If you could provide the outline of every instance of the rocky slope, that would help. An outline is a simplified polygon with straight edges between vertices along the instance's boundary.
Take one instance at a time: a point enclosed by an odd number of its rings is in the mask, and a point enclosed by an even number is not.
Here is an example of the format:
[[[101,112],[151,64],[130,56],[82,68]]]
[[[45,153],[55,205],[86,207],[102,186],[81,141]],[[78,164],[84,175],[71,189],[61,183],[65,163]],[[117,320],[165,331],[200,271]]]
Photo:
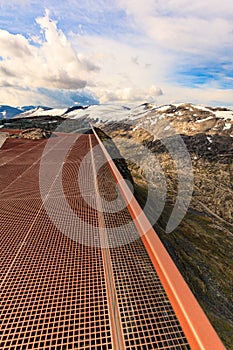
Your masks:
[[[39,140],[44,138],[48,138],[51,136],[51,132],[37,128],[30,128],[21,131],[16,134],[14,133],[10,133],[8,137],[13,138],[20,138],[34,140]]]
[[[136,154],[138,151],[138,144],[142,144],[153,153],[161,166],[161,170],[166,174],[167,194],[167,198],[172,201],[177,191],[177,174],[176,165],[172,156],[164,144],[169,143],[169,138],[171,145],[176,134],[180,135],[185,144],[191,159],[194,176],[194,185],[193,198],[191,204],[191,208],[201,211],[206,211],[231,225],[233,224],[233,210],[232,206],[233,194],[232,178],[233,174],[233,168],[232,164],[233,156],[233,112],[225,109],[211,109],[196,107],[190,104],[185,104],[177,106],[170,105],[151,110],[146,104],[144,108],[148,111],[146,115],[134,121],[120,122],[98,123],[116,142],[120,150],[125,158],[135,158],[140,163],[135,165],[135,169],[139,166],[144,173],[149,171],[151,166],[146,159],[140,159]],[[183,148],[174,150],[178,156],[182,157]],[[147,181],[152,181],[155,186],[159,186],[153,177]]]

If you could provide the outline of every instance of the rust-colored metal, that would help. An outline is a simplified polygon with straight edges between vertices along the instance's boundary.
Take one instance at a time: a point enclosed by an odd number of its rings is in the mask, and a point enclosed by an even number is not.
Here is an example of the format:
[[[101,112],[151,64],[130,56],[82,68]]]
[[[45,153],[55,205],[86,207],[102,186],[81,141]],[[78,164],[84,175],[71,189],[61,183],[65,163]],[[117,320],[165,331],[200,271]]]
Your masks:
[[[0,348],[6,350],[22,350],[26,349],[61,350],[67,349],[92,350],[187,349],[200,349],[200,343],[196,346],[195,340],[200,338],[200,333],[194,334],[197,329],[191,315],[191,322],[185,312],[190,312],[186,305],[190,299],[190,307],[198,310],[195,319],[200,316],[198,307],[191,297],[189,289],[183,289],[184,282],[154,232],[148,229],[148,222],[138,218],[139,208],[134,198],[125,206],[129,193],[102,144],[96,153],[95,146],[100,144],[95,135],[80,135],[69,151],[63,164],[58,167],[60,153],[64,151],[67,138],[75,137],[64,133],[56,135],[44,158],[48,174],[47,195],[45,200],[56,213],[56,220],[67,228],[67,232],[60,230],[49,216],[40,196],[39,180],[40,162],[47,140],[35,141],[12,139],[7,140],[0,152],[0,174],[1,178],[0,199],[0,225],[1,229],[0,244],[0,274],[1,288],[0,293],[1,321]],[[116,203],[115,213],[111,211],[111,202],[116,196],[116,184],[119,180],[121,192]],[[205,329],[206,334],[213,335],[213,348],[206,342],[206,349],[220,349],[215,333]],[[79,224],[75,221],[75,217],[65,213],[62,195],[74,214],[81,220]],[[54,165],[61,176],[63,193],[60,193],[59,176],[49,179]],[[92,160],[85,158],[90,149],[90,140],[92,148]],[[178,283],[188,299],[183,302]],[[211,327],[203,315],[202,326]],[[77,179],[82,164],[83,168],[80,181]],[[177,278],[177,282],[171,279],[171,270]],[[159,248],[163,252],[157,252],[156,244]],[[69,231],[75,227],[72,236]],[[85,196],[91,201],[86,203]]]
[[[39,167],[37,162],[32,167],[16,172],[16,176],[12,176],[11,181],[5,181],[9,187],[2,189],[0,200],[0,225],[1,229],[0,244],[1,251],[0,258],[1,289],[0,294],[1,320],[0,350],[39,349],[43,350],[86,349],[112,349],[112,341],[110,328],[107,295],[103,265],[102,252],[100,248],[89,244],[93,239],[93,235],[91,231],[84,232],[82,244],[68,237],[62,232],[57,229],[46,213],[40,196],[38,175]],[[77,183],[77,173],[82,159],[89,150],[89,142],[88,135],[83,135],[74,145],[63,168],[63,180],[65,196],[73,211],[85,221],[91,223],[94,227],[98,227],[98,219],[96,211],[86,205],[80,194]],[[56,185],[51,180],[52,187],[48,189],[49,193],[48,200],[58,208],[57,219],[61,220],[61,214],[64,208],[60,206],[60,195],[56,190]],[[20,164],[15,164],[13,159],[14,149],[8,153],[15,169],[33,161],[32,157],[28,161],[25,155],[20,160]],[[86,168],[87,185],[93,181],[91,167],[87,163]],[[37,147],[33,148],[34,159],[42,155],[43,149],[38,142]],[[5,146],[9,148],[11,142],[16,140],[8,140],[0,155],[4,155]],[[34,142],[26,142],[24,147],[29,148],[36,145]],[[48,168],[48,174],[53,160],[52,156]],[[3,175],[3,181],[7,176],[7,170]],[[55,156],[56,152],[52,149],[51,154]],[[10,165],[5,163],[2,169]],[[68,216],[63,219],[69,221]],[[59,145],[62,149],[63,142]],[[13,144],[17,147],[17,142]]]
[[[99,228],[100,236],[100,244],[102,248],[103,265],[104,269],[106,285],[108,300],[110,321],[112,338],[113,349],[125,349],[125,347],[119,311],[119,307],[116,294],[114,279],[114,277],[111,260],[111,256],[109,250],[107,236],[102,232],[105,226],[105,220],[102,206],[100,198],[98,196],[99,191],[99,187],[96,181],[95,182],[96,199],[98,211]],[[93,152],[93,147],[92,143],[96,144],[96,139],[92,140],[90,135],[90,148],[94,179],[98,180],[97,179],[97,174],[95,168],[95,162]]]
[[[159,276],[165,290],[174,309],[192,349],[209,350],[215,349],[222,350],[225,348],[196,299],[192,293],[161,242],[142,210],[138,203],[125,182],[110,156],[96,133],[93,127],[91,127],[107,160],[113,174],[117,182],[128,209],[132,217],[153,264]]]
[[[107,247],[112,272],[110,274],[115,287],[109,297],[110,311],[110,317],[113,312],[112,305],[117,301],[118,306],[124,343],[120,346],[114,343],[116,349],[190,349],[189,345],[173,309],[164,290],[160,280],[154,268],[150,258],[140,238],[139,234],[121,195],[116,193],[116,182],[104,154],[98,146],[93,149],[95,164],[95,168],[98,169],[97,178],[98,188],[100,196],[102,218],[104,222],[102,235],[104,236],[104,247]],[[115,210],[111,212],[111,204],[114,199],[118,199],[114,202]],[[115,332],[115,335],[121,336],[121,331]]]

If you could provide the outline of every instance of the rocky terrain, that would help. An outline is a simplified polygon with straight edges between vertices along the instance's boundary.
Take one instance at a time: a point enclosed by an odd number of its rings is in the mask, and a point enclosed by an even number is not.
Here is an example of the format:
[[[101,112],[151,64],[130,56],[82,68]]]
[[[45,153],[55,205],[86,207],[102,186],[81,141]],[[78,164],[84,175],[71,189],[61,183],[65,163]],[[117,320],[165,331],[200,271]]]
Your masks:
[[[44,138],[48,138],[51,136],[51,132],[49,131],[38,128],[31,128],[20,131],[19,129],[17,132],[16,132],[9,130],[8,129],[7,136],[9,138],[17,138],[35,140],[39,140]]]
[[[76,132],[88,129],[91,123],[102,130],[101,136],[111,154],[126,178],[133,183],[136,197],[154,226],[159,236],[228,349],[233,349],[233,305],[232,301],[233,293],[233,186],[233,110],[226,108],[203,107],[191,104],[172,104],[164,106],[157,106],[147,103],[135,108],[116,106],[96,106],[50,110],[41,110],[27,111],[23,118],[16,116],[11,125],[29,125],[38,123],[51,131],[58,127],[57,131]],[[180,200],[179,205],[187,206],[185,216],[173,232],[167,233],[166,228],[178,196]],[[161,211],[160,203],[165,204]],[[147,206],[149,196],[150,200]]]
[[[193,196],[191,204],[191,208],[201,212],[205,211],[222,221],[224,221],[231,226],[233,223],[233,210],[232,206],[233,194],[232,178],[233,174],[233,168],[232,164],[233,156],[233,111],[231,120],[230,115],[227,119],[224,114],[229,112],[222,108],[217,111],[218,117],[216,117],[216,110],[211,110],[196,108],[188,103],[177,107],[171,105],[151,111],[146,104],[144,109],[148,109],[148,113],[134,123],[111,122],[100,125],[116,142],[122,154],[126,158],[134,158],[140,163],[132,165],[129,161],[129,165],[134,172],[145,173],[145,170],[149,171],[151,166],[146,159],[139,159],[138,153],[138,144],[142,144],[153,153],[161,166],[161,169],[166,176],[167,192],[167,199],[172,201],[177,191],[177,173],[173,158],[164,144],[164,140],[168,143],[173,143],[174,135],[180,135],[186,146],[191,159],[194,178],[193,189]],[[154,176],[146,180],[153,182],[153,185],[159,187]],[[175,152],[182,157],[183,149],[176,148]],[[186,174],[188,178],[191,174]]]

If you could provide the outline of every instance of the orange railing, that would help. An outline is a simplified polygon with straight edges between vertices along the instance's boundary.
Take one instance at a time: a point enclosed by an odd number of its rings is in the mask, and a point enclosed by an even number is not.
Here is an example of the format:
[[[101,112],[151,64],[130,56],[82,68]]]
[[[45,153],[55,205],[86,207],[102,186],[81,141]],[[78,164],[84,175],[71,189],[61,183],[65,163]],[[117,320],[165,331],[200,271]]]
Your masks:
[[[191,291],[171,258],[136,200],[113,161],[100,139],[92,125],[91,126],[93,131],[106,158],[130,213],[153,264],[167,294],[192,349],[211,350],[222,350],[226,349]]]

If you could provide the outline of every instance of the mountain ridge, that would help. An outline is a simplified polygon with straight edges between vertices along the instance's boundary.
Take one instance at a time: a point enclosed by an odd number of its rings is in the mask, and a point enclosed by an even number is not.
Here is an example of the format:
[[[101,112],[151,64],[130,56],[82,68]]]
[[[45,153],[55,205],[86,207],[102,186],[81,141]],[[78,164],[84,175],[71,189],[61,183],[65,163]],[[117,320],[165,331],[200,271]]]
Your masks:
[[[140,105],[132,107],[113,104],[89,105],[82,106],[78,105],[69,106],[61,108],[54,108],[47,106],[42,106],[34,105],[18,107],[13,107],[9,105],[0,105],[0,113],[6,112],[5,118],[17,117],[15,118],[28,116],[29,117],[45,115],[46,111],[50,111],[49,115],[54,115],[74,118],[78,118],[82,116],[82,113],[69,113],[76,111],[81,111],[86,110],[90,117],[93,113],[97,113],[99,116],[102,113],[116,112],[120,114],[120,120],[124,117],[130,117],[146,113],[150,111],[161,113],[163,112],[166,114],[176,113],[184,109],[189,110],[190,113],[194,110],[200,110],[203,114],[208,113],[216,116],[217,117],[223,117],[233,119],[233,109],[226,107],[218,107],[199,105],[191,103],[180,103],[157,105],[150,103],[146,102]]]

